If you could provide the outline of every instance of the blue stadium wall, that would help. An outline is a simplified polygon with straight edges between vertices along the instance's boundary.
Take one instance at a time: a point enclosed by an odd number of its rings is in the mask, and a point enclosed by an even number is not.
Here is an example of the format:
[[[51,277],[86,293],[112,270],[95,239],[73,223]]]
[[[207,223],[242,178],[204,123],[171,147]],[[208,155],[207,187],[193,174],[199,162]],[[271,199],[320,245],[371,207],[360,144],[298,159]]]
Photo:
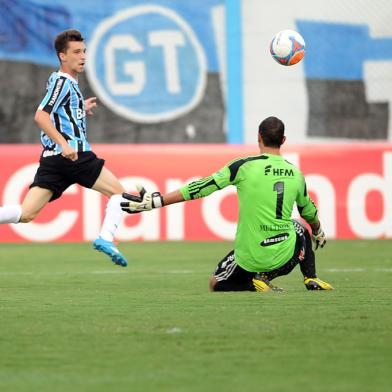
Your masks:
[[[91,142],[162,143],[227,142],[225,123],[225,107],[220,67],[224,66],[224,6],[224,1],[204,0],[202,8],[199,2],[168,1],[160,0],[152,2],[119,0],[112,2],[101,0],[89,0],[81,2],[65,0],[48,1],[36,0],[1,0],[0,5],[0,81],[2,88],[0,99],[0,143],[38,142],[38,133],[33,121],[34,113],[45,93],[46,82],[51,72],[58,68],[58,61],[53,48],[53,40],[58,33],[66,29],[75,28],[81,31],[87,42],[87,72],[81,76],[80,83],[86,97],[97,96],[101,106],[89,123]]]
[[[153,2],[120,0],[109,2],[102,0],[73,1],[69,0],[1,0],[0,5],[0,81],[2,88],[0,99],[0,143],[35,143],[39,141],[38,131],[33,121],[34,113],[45,92],[46,81],[51,72],[58,68],[58,61],[53,49],[53,40],[57,33],[67,28],[78,28],[85,36],[88,49],[87,70],[79,80],[85,96],[97,96],[101,107],[89,121],[89,139],[95,143],[210,143],[253,144],[256,139],[257,126],[261,119],[270,115],[279,116],[285,121],[290,143],[328,143],[332,141],[379,141],[392,139],[391,109],[392,91],[392,3],[387,0],[330,0],[299,0],[295,2],[256,0],[205,0],[201,1],[159,0]],[[298,30],[306,40],[306,58],[294,67],[284,67],[274,62],[269,54],[269,44],[273,34],[282,29]]]

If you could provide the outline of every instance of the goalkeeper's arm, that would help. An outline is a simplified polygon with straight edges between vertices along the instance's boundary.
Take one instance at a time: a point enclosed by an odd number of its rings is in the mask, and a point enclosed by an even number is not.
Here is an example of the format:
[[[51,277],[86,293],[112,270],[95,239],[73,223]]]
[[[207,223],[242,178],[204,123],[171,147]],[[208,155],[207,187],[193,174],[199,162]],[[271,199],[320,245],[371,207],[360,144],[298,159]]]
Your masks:
[[[162,199],[162,206],[164,206],[184,201],[196,199],[201,198],[207,196],[216,191],[220,189],[218,185],[213,176],[209,176],[192,182],[175,191],[173,191],[164,195],[161,195]]]
[[[309,203],[304,207],[297,206],[302,218],[308,223],[311,228],[312,232],[312,238],[315,244],[315,250],[319,247],[323,248],[326,243],[326,237],[324,232],[319,221],[317,208],[314,205],[313,201],[309,197]]]
[[[121,202],[122,210],[131,213],[144,211],[148,211],[154,208],[159,208],[168,205],[180,202],[199,198],[207,196],[213,192],[220,189],[213,176],[210,176],[190,183],[179,189],[163,195],[158,192],[148,193],[143,187],[139,187],[140,196],[124,193],[122,197],[128,201]]]
[[[315,241],[316,248],[325,246],[326,241],[326,237],[324,232],[321,226],[318,215],[318,211],[315,205],[308,195],[306,184],[303,178],[303,190],[298,194],[297,201],[298,210],[301,216],[310,226],[312,230],[312,236],[314,243]]]
[[[180,190],[180,189],[173,191],[164,195],[161,195],[162,199],[162,206],[164,206],[176,203],[185,201],[185,199]]]

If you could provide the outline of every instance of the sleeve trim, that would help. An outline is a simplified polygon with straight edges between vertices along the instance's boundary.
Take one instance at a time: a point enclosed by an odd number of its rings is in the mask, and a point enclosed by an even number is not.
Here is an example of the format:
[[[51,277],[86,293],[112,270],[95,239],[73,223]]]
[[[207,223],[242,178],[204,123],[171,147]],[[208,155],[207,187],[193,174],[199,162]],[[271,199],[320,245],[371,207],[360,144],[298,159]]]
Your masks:
[[[59,78],[58,78],[48,99],[45,105],[40,104],[40,108],[42,105],[42,110],[50,114],[51,113],[63,90],[65,85],[66,85],[66,79],[65,77],[61,77]]]

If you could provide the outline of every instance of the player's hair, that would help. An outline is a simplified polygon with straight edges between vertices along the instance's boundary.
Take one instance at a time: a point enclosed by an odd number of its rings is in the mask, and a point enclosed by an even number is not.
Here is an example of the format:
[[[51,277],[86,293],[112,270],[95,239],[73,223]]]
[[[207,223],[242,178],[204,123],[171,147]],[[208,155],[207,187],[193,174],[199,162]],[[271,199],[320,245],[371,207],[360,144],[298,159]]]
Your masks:
[[[258,132],[263,142],[264,146],[269,147],[277,147],[277,148],[281,146],[283,142],[284,134],[285,127],[283,122],[279,118],[271,116],[265,119],[260,123]]]
[[[79,31],[74,29],[70,29],[64,31],[56,36],[54,44],[57,55],[61,63],[61,60],[59,54],[61,53],[65,53],[68,47],[68,42],[75,41],[79,42],[83,42],[85,40],[84,39]]]

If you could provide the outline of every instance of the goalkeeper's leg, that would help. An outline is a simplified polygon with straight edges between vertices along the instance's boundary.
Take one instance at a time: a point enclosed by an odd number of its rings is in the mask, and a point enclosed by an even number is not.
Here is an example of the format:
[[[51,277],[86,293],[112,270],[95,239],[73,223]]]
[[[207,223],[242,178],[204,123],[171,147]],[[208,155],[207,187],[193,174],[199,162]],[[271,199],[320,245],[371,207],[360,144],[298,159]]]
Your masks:
[[[295,267],[298,263],[304,278],[305,287],[309,290],[332,290],[333,288],[330,284],[319,279],[316,274],[315,259],[315,255],[313,250],[311,237],[307,229],[299,221],[294,221],[294,225],[296,230],[297,239],[294,254],[292,258],[288,262],[278,269],[260,274],[270,281],[277,277],[289,274]]]
[[[209,285],[210,291],[218,292],[227,291],[256,291],[252,281],[255,274],[247,271],[242,268],[235,262],[234,251],[231,251],[220,261],[214,272],[212,277],[210,278]]]
[[[312,247],[312,242],[310,234],[306,228],[304,228],[305,250],[304,259],[300,261],[300,268],[302,273],[304,277],[304,281],[305,287],[309,290],[332,290],[333,288],[330,284],[318,278],[317,277],[316,273],[315,258],[315,254]]]
[[[224,257],[218,265],[212,277],[210,278],[209,285],[211,291],[255,291],[259,292],[276,291],[282,291],[277,287],[272,285],[267,278],[259,274],[245,270],[235,262],[234,250]]]

